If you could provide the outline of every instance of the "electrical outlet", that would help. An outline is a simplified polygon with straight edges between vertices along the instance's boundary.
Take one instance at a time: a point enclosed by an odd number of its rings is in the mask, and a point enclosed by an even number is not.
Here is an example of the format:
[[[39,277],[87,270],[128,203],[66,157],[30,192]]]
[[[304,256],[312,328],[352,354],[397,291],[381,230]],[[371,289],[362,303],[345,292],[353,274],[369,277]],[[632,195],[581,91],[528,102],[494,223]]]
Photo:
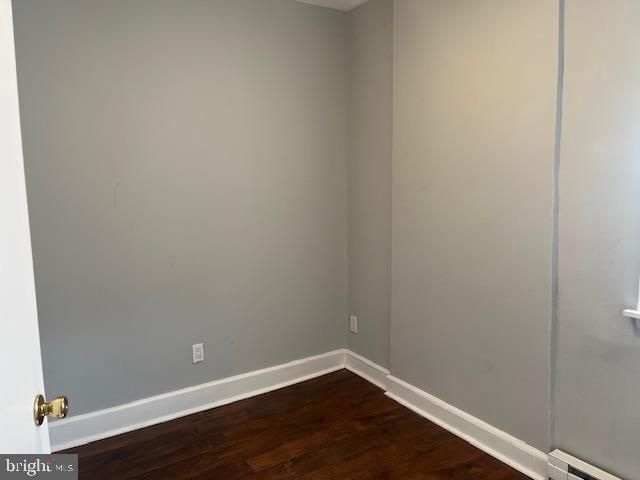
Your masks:
[[[196,344],[192,345],[192,350],[193,364],[200,363],[204,361],[204,344],[202,343],[198,343],[200,344]]]
[[[350,318],[350,332],[356,334],[358,333],[358,317],[354,315],[351,315]]]

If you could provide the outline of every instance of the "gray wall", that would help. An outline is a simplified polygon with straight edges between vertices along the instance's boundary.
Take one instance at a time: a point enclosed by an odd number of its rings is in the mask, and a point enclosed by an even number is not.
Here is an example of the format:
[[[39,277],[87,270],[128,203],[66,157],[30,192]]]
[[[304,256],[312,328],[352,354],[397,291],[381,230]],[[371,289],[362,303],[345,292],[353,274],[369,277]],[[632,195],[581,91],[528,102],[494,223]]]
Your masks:
[[[640,437],[640,335],[621,314],[622,308],[636,306],[638,277],[640,269],[640,160],[640,65],[638,59],[640,3],[635,0],[604,2],[600,0],[567,0],[566,5],[566,58],[560,187],[558,336],[555,422],[555,443],[561,448],[628,479],[640,479],[640,457],[637,450]]]
[[[371,0],[351,13],[350,46],[350,129],[349,188],[349,312],[359,317],[359,331],[357,335],[349,334],[348,343],[350,349],[384,366],[389,366],[390,274],[391,252],[391,190],[393,55],[393,0]]]
[[[547,447],[552,242],[553,168],[557,66],[558,10],[557,1],[501,0],[399,0],[395,2],[394,91],[393,232],[391,363],[393,374],[539,448]]]
[[[343,347],[347,309],[347,209],[346,176],[348,148],[348,15],[287,0],[182,1],[164,0],[20,0],[14,2],[24,146],[47,394],[67,393],[77,414]],[[206,363],[195,366],[191,363],[191,343],[205,341]]]

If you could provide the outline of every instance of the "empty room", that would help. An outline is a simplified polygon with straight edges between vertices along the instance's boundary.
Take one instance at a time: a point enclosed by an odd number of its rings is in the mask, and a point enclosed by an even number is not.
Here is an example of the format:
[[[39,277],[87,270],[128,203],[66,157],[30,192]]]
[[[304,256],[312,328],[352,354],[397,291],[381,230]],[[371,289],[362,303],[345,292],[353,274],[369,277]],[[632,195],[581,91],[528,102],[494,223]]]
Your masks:
[[[0,0],[0,390],[5,406],[0,412],[0,479],[164,480],[207,479],[640,480],[640,3],[636,0]]]

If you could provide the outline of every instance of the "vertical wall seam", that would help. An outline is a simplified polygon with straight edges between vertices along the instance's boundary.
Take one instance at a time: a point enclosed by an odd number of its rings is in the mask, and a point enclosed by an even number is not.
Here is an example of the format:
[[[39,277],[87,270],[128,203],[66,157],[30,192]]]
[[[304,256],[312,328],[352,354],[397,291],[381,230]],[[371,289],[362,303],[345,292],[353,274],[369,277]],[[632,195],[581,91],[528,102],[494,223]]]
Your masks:
[[[560,170],[563,110],[565,62],[565,0],[559,0],[558,61],[557,82],[556,115],[553,174],[552,252],[552,260],[550,332],[549,384],[548,397],[549,406],[548,417],[548,446],[550,451],[555,445],[555,422],[556,378],[558,321],[558,280],[559,246],[559,213],[560,191]]]
[[[350,348],[350,324],[349,318],[351,313],[352,301],[351,302],[352,292],[351,284],[352,270],[351,266],[352,254],[351,244],[352,238],[352,213],[351,209],[352,205],[352,200],[351,196],[353,151],[352,130],[353,108],[352,100],[353,94],[353,46],[354,40],[353,36],[354,24],[354,10],[346,12],[347,20],[347,33],[346,37],[347,61],[347,149],[346,176],[346,259],[347,267],[346,271],[347,275],[346,282],[346,315],[343,321],[344,343],[346,348]]]
[[[396,1],[392,0],[391,45],[391,146],[390,173],[390,187],[389,192],[390,196],[389,241],[389,258],[388,273],[389,277],[388,306],[388,363],[387,367],[390,372],[394,372],[393,363],[393,311],[394,287],[393,283],[394,249],[394,193],[396,150],[396,87],[397,80],[396,49],[397,39],[396,16],[397,14]]]

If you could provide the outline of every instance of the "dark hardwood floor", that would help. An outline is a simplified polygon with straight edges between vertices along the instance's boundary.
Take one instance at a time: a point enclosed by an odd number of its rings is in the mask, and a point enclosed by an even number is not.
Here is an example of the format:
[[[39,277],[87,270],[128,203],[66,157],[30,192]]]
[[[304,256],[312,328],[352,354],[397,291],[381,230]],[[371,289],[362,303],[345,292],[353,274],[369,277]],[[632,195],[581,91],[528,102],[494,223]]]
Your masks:
[[[66,452],[80,454],[80,478],[89,480],[112,479],[158,480],[163,479],[358,479],[493,480],[522,479],[526,477],[385,396],[381,390],[346,370],[334,373],[280,390],[211,410],[94,443]]]

